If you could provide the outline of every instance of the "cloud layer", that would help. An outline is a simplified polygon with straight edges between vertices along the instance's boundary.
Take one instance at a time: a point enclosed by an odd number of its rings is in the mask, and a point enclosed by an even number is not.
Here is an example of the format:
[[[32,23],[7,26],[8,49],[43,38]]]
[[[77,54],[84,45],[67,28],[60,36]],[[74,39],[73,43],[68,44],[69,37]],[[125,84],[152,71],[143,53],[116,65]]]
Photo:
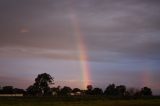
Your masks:
[[[71,81],[73,80],[78,81],[82,80],[77,76],[80,74],[79,59],[80,53],[77,47],[81,42],[77,42],[77,36],[75,32],[75,27],[79,29],[79,33],[84,42],[84,44],[87,49],[86,53],[89,58],[88,61],[91,67],[91,71],[93,78],[93,82],[98,82],[102,80],[107,79],[104,75],[108,76],[108,80],[112,80],[109,76],[115,77],[114,82],[118,77],[124,83],[123,75],[126,73],[129,77],[125,78],[132,81],[131,73],[135,73],[133,77],[139,76],[140,72],[148,70],[152,73],[151,77],[154,77],[154,74],[159,74],[160,50],[160,9],[160,0],[0,0],[0,64],[1,68],[0,72],[4,73],[0,78],[5,80],[4,76],[8,79],[7,73],[12,72],[18,73],[17,70],[21,70],[19,63],[24,63],[22,66],[26,68],[32,63],[34,68],[28,69],[27,73],[32,76],[32,71],[36,70],[34,75],[42,71],[37,70],[43,69],[51,72],[52,68],[56,70],[62,70],[56,73],[57,75],[64,73],[64,70],[74,72],[74,70],[79,70],[73,74],[80,79],[75,79],[69,75],[65,76],[72,78],[61,79],[64,81]],[[153,81],[157,89],[160,89],[157,83],[160,79],[156,75],[155,79],[151,79],[150,83]],[[99,79],[97,75],[99,72],[104,77]],[[13,65],[10,61],[13,61],[18,64]],[[37,65],[37,61],[40,61],[41,66]],[[23,70],[20,74],[27,74]],[[60,80],[60,77],[64,77],[64,74],[57,79]],[[62,64],[56,61],[63,61]],[[72,68],[73,64],[77,67]],[[16,77],[20,77],[19,73]],[[51,61],[55,64],[50,64]],[[66,65],[68,69],[64,68]],[[138,85],[140,83],[134,82]],[[45,62],[47,64],[41,64]]]
[[[62,0],[33,0],[17,0],[15,1],[1,0],[1,10],[0,8],[2,14],[0,21],[2,23],[0,26],[1,30],[0,43],[1,46],[16,46],[33,47],[55,49],[76,50],[76,38],[74,34],[74,29],[72,23],[71,15],[76,15],[78,23],[79,23],[78,28],[79,26],[83,35],[80,36],[84,37],[87,48],[92,51],[107,51],[124,53],[128,55],[143,56],[155,57],[159,58],[160,48],[159,50],[160,43],[159,30],[160,26],[159,21],[160,16],[159,13],[160,9],[158,5],[160,2],[156,0],[151,1],[149,0],[123,0],[119,1],[115,0],[104,0],[100,1],[94,0],[70,0],[66,1]]]

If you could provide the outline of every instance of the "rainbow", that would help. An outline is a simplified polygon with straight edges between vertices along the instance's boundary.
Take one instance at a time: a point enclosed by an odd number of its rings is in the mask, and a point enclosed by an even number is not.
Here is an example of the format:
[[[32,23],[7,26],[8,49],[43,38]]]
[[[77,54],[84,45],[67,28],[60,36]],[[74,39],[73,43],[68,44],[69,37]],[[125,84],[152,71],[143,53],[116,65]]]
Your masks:
[[[145,86],[151,86],[150,80],[151,78],[151,73],[148,71],[144,71],[142,74],[142,85]]]
[[[74,36],[76,36],[77,47],[79,54],[78,53],[80,62],[82,72],[83,80],[82,79],[83,86],[82,84],[83,89],[86,89],[87,85],[90,85],[91,84],[90,75],[90,67],[88,63],[88,59],[89,61],[87,54],[87,49],[85,45],[85,42],[84,41],[82,32],[81,32],[79,23],[75,14],[71,13],[73,14],[70,15],[72,24],[73,24]]]

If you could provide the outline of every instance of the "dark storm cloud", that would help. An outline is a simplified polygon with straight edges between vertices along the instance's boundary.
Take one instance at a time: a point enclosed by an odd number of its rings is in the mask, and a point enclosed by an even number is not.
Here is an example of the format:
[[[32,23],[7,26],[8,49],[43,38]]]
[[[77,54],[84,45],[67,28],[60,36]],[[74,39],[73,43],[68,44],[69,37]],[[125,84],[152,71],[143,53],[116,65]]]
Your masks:
[[[71,18],[70,18],[73,14],[77,16],[77,20],[82,33],[82,35],[85,39],[86,45],[90,52],[105,52],[103,51],[114,52],[117,56],[123,54],[128,56],[144,57],[159,58],[160,48],[159,50],[160,40],[159,36],[160,32],[160,16],[159,14],[160,10],[159,6],[160,2],[159,0],[0,0],[0,10],[1,14],[0,19],[0,45],[3,49],[6,46],[16,46],[41,48],[58,49],[76,50],[76,45],[77,43],[75,39],[73,24]],[[95,53],[90,53],[92,58],[95,58],[94,54]],[[96,57],[99,61],[101,57],[100,55]],[[97,59],[90,59],[95,60]]]

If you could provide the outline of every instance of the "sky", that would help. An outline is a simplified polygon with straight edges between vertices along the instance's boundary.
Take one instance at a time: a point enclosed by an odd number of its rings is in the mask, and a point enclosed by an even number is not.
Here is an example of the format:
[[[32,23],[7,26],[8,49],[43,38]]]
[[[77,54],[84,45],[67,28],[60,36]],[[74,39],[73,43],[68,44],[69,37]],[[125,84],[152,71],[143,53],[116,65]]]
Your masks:
[[[22,88],[26,88],[33,83],[35,78],[38,74],[46,72],[47,73],[54,77],[55,85],[67,86],[83,88],[85,82],[89,82],[95,87],[105,88],[108,84],[113,83],[120,85],[125,85],[129,87],[134,87],[139,88],[146,86],[152,88],[154,94],[160,94],[160,77],[159,79],[160,71],[160,31],[160,0],[0,0],[0,76],[0,86],[11,85]]]

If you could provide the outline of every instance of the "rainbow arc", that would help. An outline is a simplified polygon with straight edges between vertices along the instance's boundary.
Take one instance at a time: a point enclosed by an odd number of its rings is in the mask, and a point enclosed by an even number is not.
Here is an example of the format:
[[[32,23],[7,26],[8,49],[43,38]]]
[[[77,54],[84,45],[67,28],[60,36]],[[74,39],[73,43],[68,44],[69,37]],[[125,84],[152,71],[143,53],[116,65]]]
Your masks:
[[[74,34],[76,39],[77,45],[77,47],[79,54],[78,53],[79,57],[80,63],[83,76],[83,81],[82,79],[83,84],[83,88],[86,89],[87,85],[90,85],[91,84],[90,75],[90,67],[88,63],[88,59],[89,61],[87,53],[87,48],[86,48],[84,40],[82,31],[80,30],[80,26],[76,16],[77,15],[73,14],[71,16],[71,21],[73,25]]]

